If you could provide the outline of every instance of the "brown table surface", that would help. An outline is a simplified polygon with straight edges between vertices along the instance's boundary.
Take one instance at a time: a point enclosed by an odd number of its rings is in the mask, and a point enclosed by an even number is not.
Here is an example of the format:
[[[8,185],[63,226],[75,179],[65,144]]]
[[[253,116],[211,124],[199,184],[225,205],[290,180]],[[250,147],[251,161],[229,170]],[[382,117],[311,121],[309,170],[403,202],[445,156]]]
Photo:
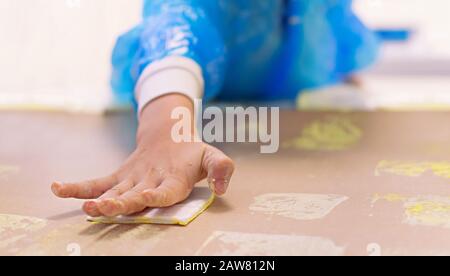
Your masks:
[[[332,116],[351,118],[364,131],[361,140],[350,149],[338,151],[313,151],[283,148],[275,155],[260,155],[255,144],[228,144],[221,147],[236,160],[237,168],[229,193],[225,197],[217,199],[210,209],[187,227],[151,225],[101,225],[88,223],[80,208],[82,202],[77,200],[62,200],[53,196],[49,187],[53,180],[71,181],[89,179],[105,175],[115,170],[133,149],[136,125],[132,114],[113,114],[106,116],[61,114],[55,113],[24,113],[4,112],[0,115],[0,180],[0,255],[69,255],[73,254],[92,255],[175,255],[256,254],[260,255],[311,254],[334,254],[357,255],[384,254],[450,254],[450,222],[446,225],[411,225],[404,222],[404,210],[401,203],[383,201],[373,204],[374,195],[398,194],[411,197],[422,195],[450,197],[450,179],[429,173],[416,177],[386,174],[376,176],[374,172],[380,160],[450,161],[450,113],[307,113],[283,111],[281,115],[281,141],[285,142],[299,135],[303,128],[315,120]],[[349,197],[322,219],[306,220],[249,210],[256,196],[270,193],[335,194]]]

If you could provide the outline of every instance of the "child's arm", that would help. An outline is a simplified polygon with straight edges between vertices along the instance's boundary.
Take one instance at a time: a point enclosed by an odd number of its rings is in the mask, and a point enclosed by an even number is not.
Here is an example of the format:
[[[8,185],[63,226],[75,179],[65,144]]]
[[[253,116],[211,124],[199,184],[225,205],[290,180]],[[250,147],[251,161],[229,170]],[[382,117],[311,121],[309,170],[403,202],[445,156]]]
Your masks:
[[[137,148],[120,169],[108,177],[85,182],[64,184],[54,183],[51,190],[58,196],[64,198],[98,199],[84,203],[83,209],[91,216],[113,216],[136,213],[148,207],[162,207],[173,205],[187,198],[197,182],[207,178],[216,194],[221,195],[226,192],[234,167],[233,161],[217,149],[203,143],[175,143],[171,136],[171,131],[175,121],[170,118],[174,107],[187,107],[193,119],[194,115],[192,98],[205,96],[210,97],[220,89],[225,64],[224,47],[220,42],[220,34],[199,7],[189,7],[190,1],[181,0],[173,1],[156,1],[148,2],[150,13],[141,28],[141,34],[134,40],[121,39],[115,49],[115,74],[120,75],[126,74],[125,80],[132,80],[136,68],[139,68],[139,78],[134,80],[136,98],[139,104],[139,126],[137,136]],[[125,55],[138,53],[138,57],[132,65]],[[139,28],[130,32],[134,37]],[[122,48],[121,41],[130,47]],[[135,45],[140,45],[135,53]],[[180,4],[186,5],[182,10]]]
[[[137,148],[121,168],[113,174],[107,177],[91,181],[69,184],[53,183],[52,190],[56,195],[63,198],[98,199],[94,201],[87,201],[83,207],[84,211],[91,216],[116,216],[122,214],[131,214],[141,211],[147,207],[163,207],[175,204],[187,198],[196,183],[207,177],[217,195],[221,195],[226,192],[234,167],[232,160],[217,149],[203,143],[174,143],[171,138],[171,129],[175,121],[170,118],[173,108],[182,106],[188,108],[193,116],[193,107],[191,99],[179,94],[171,94],[158,98],[151,103],[142,111],[137,137]]]

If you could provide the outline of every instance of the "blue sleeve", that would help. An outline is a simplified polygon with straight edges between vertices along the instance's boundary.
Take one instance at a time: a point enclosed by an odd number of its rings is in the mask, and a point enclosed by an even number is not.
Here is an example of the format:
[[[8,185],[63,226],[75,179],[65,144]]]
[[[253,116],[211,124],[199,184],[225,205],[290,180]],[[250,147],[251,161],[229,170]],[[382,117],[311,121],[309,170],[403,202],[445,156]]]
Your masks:
[[[113,89],[120,98],[126,100],[132,98],[135,85],[144,69],[151,63],[169,56],[181,56],[193,59],[202,67],[205,81],[205,90],[204,99],[208,100],[214,98],[222,88],[225,75],[227,61],[225,45],[221,33],[213,21],[209,19],[201,0],[146,0],[144,7],[144,18],[141,24],[118,39],[112,56],[113,73],[111,82]]]
[[[375,34],[361,22],[352,9],[352,0],[288,0],[287,13],[288,20],[281,60],[277,68],[281,68],[275,75],[282,76],[281,87],[276,91],[281,91],[286,98],[295,98],[300,90],[311,89],[340,82],[352,74],[368,66],[374,62],[377,56],[379,43]]]
[[[337,47],[339,55],[336,61],[336,68],[337,72],[343,75],[359,70],[373,64],[378,54],[380,43],[379,39],[375,33],[366,26],[363,23],[354,12],[352,8],[352,0],[340,0],[340,2],[332,2],[329,10],[327,14],[327,18],[329,21],[336,40]]]

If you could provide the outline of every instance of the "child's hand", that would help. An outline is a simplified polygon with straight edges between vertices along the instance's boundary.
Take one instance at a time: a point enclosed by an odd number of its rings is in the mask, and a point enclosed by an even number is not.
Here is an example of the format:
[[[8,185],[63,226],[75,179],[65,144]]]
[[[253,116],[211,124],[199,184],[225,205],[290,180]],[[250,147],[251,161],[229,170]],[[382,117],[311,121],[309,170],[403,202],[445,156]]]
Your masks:
[[[219,150],[203,143],[174,143],[170,136],[171,128],[175,122],[169,118],[173,107],[186,106],[192,109],[192,105],[188,99],[180,95],[168,95],[157,100],[149,105],[143,112],[138,133],[138,145],[136,150],[119,170],[110,176],[100,179],[77,183],[66,184],[56,183],[52,184],[52,192],[61,198],[98,199],[84,203],[83,209],[87,214],[94,217],[103,216],[113,217],[113,216],[134,214],[150,207],[165,207],[173,205],[186,199],[192,191],[195,184],[206,178],[217,195],[221,195],[225,193],[234,170],[234,165],[232,160]]]

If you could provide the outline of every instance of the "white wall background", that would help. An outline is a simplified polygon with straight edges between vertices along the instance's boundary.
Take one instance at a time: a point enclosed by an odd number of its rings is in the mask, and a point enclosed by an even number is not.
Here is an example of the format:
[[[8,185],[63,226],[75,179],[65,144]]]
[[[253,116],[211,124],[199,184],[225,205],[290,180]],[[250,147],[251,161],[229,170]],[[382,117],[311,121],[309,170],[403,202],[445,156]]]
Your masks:
[[[449,29],[450,23],[450,0],[355,0],[355,10],[364,18],[365,22],[374,27],[411,27],[415,30],[416,34],[413,45],[406,51],[404,50],[397,53],[398,55],[417,56],[435,59],[450,59],[450,33]]]
[[[118,35],[132,27],[139,21],[141,10],[141,0],[0,0],[0,100],[21,102],[21,98],[26,98],[36,104],[60,104],[64,101],[89,101],[93,98],[104,99],[109,93],[110,60],[111,50]]]

